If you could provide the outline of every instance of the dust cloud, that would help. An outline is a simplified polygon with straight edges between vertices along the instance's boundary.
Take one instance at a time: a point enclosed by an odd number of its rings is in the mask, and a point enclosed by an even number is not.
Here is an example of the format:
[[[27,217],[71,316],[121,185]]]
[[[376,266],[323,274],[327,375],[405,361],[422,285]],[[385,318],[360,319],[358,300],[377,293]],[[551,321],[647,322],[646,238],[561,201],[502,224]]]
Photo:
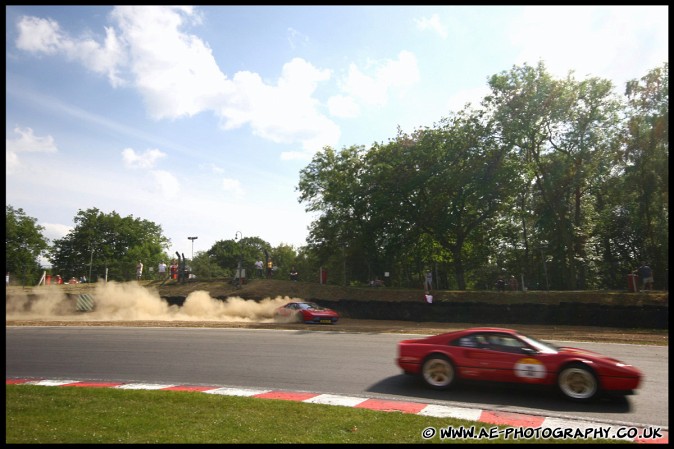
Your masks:
[[[213,298],[205,291],[195,291],[188,295],[182,307],[177,305],[171,305],[154,290],[148,289],[134,283],[101,282],[95,285],[94,289],[84,292],[93,298],[94,307],[90,310],[79,311],[77,295],[68,295],[58,286],[44,286],[33,288],[30,292],[18,291],[6,293],[6,320],[81,321],[212,321],[274,323],[274,310],[292,300],[288,297],[266,298],[260,301],[248,300],[238,297],[233,297],[223,300]]]

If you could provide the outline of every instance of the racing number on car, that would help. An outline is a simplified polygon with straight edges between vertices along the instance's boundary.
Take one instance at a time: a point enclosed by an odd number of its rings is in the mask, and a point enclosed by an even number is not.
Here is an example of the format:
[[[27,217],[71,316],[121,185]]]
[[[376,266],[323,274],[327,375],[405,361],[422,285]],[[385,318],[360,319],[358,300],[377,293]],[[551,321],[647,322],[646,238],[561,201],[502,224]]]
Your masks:
[[[519,360],[515,365],[515,375],[522,378],[527,379],[542,379],[545,375],[545,370],[543,364],[539,361],[535,359],[531,358],[525,358]]]

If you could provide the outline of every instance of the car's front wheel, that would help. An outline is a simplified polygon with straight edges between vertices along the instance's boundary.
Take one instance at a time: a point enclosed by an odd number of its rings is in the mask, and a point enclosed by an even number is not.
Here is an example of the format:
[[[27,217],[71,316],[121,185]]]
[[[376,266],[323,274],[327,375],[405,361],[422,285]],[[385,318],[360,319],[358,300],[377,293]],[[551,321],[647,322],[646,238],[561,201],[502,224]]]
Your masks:
[[[591,369],[581,364],[573,364],[563,368],[558,375],[557,382],[559,390],[565,398],[579,402],[585,402],[590,401],[596,397],[599,392],[599,384],[597,378]]]
[[[455,383],[456,377],[456,371],[454,365],[447,357],[440,355],[432,355],[423,362],[421,374],[423,381],[430,387],[437,390],[443,390],[448,389]]]

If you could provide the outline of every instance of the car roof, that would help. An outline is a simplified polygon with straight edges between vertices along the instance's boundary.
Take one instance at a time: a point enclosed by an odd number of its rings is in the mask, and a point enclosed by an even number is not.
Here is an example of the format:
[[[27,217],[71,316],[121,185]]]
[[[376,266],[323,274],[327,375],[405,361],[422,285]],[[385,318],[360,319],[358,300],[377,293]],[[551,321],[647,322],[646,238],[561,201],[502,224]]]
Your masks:
[[[519,334],[520,332],[516,330],[508,328],[492,327],[474,327],[472,328],[464,329],[464,332],[468,333],[477,332],[495,332],[514,333]]]
[[[447,332],[426,337],[421,339],[422,340],[430,341],[433,340],[442,340],[446,338],[455,338],[470,334],[482,332],[497,333],[506,333],[510,334],[523,335],[515,330],[507,328],[493,327],[472,327],[474,328],[469,328]]]
[[[291,301],[289,302],[284,304],[280,307],[286,307],[293,304],[299,304],[297,305],[306,304],[312,306],[317,306],[318,304],[312,301]]]

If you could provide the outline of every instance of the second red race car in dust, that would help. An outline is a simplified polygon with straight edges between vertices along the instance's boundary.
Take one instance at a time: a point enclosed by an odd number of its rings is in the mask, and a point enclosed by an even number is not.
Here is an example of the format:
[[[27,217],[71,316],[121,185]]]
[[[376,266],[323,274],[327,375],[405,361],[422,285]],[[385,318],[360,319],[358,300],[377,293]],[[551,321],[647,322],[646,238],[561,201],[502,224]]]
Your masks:
[[[335,324],[339,318],[339,314],[335,311],[326,307],[323,307],[313,302],[301,301],[290,302],[280,307],[275,310],[274,316],[277,321],[308,323],[314,323]]]
[[[419,376],[428,387],[440,390],[448,389],[461,380],[487,381],[550,386],[556,388],[565,398],[579,402],[589,402],[603,393],[630,395],[638,388],[642,379],[642,373],[636,368],[619,360],[591,351],[569,347],[560,347],[522,334],[514,330],[487,327],[462,330],[416,339],[410,339],[398,342],[397,364],[405,373]]]

